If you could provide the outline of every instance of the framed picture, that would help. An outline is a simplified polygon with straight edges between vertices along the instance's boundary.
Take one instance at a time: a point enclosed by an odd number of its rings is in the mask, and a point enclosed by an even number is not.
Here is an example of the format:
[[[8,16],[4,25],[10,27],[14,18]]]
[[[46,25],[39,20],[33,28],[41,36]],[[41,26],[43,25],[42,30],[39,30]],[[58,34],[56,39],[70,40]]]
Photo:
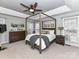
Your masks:
[[[42,24],[42,29],[51,30],[55,28],[55,21],[51,20],[52,21],[43,21]]]

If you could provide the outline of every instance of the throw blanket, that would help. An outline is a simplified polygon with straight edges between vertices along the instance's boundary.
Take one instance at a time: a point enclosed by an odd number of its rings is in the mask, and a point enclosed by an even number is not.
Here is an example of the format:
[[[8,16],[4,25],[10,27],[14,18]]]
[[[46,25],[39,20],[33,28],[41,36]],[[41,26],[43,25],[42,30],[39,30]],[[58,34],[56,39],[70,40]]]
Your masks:
[[[35,42],[39,37],[40,39],[40,35],[35,35],[31,37],[30,40],[31,47],[34,47]],[[47,36],[41,35],[41,37],[44,41],[47,48],[49,45],[49,38]],[[41,44],[42,44],[42,43],[41,42]]]

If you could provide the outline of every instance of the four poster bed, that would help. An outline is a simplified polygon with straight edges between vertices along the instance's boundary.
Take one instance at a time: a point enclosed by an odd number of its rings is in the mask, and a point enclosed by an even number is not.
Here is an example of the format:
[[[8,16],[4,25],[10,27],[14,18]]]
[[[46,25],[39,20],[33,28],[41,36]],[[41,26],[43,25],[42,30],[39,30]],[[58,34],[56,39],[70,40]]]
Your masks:
[[[26,19],[26,25],[27,25],[27,20],[31,17],[37,15],[39,15],[39,23],[40,27],[39,25],[40,29],[39,27],[39,33],[35,33],[26,35],[25,42],[27,44],[31,45],[31,48],[34,48],[32,49],[37,48],[38,49],[40,53],[44,50],[49,47],[49,45],[55,41],[56,37],[56,19],[41,12],[40,13],[30,16]],[[52,28],[43,28],[43,22],[45,21],[49,21],[47,20],[42,21],[44,20],[41,18],[41,14],[42,14],[52,19],[54,23],[53,25],[55,26]],[[42,30],[49,30],[47,34],[47,31],[44,31],[45,33],[42,32]],[[27,27],[27,26],[26,26],[26,27]]]

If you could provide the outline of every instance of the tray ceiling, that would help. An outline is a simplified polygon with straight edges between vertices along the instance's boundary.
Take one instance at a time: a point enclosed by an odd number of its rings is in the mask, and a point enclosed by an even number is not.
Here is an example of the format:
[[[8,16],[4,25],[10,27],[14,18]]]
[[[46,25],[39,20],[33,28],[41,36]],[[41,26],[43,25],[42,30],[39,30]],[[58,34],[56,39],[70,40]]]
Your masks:
[[[23,3],[28,6],[31,4],[35,3],[33,2],[38,2],[38,7],[37,8],[41,9],[45,12],[49,11],[50,10],[54,9],[63,5],[65,5],[65,4],[64,0],[0,0],[0,6],[14,10],[24,13],[23,10],[26,10],[26,8],[25,8],[19,4],[22,3]],[[26,12],[25,12],[27,14],[30,14]]]

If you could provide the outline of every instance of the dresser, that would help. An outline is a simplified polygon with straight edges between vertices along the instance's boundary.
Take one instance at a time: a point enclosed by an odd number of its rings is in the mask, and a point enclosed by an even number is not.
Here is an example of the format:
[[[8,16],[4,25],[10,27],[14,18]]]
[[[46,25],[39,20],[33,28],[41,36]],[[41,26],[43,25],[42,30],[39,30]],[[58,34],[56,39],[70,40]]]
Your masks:
[[[15,42],[22,40],[26,39],[25,38],[25,31],[12,31],[14,32],[9,32],[9,41],[10,43]]]
[[[64,45],[65,43],[65,37],[61,35],[56,35],[56,43],[59,44]]]

